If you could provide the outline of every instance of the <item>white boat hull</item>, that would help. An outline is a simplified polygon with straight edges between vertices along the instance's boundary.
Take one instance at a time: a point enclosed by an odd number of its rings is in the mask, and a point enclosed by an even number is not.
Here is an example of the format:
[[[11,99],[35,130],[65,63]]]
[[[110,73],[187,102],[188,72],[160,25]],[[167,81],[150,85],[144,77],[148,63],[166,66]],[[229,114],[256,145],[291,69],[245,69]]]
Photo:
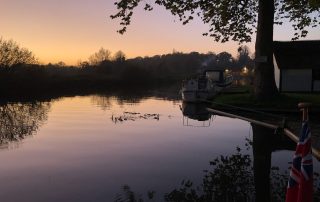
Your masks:
[[[205,101],[214,97],[216,93],[215,92],[201,91],[195,91],[185,90],[183,91],[182,92],[182,100],[186,102],[201,102]]]
[[[214,96],[225,88],[231,85],[232,81],[233,80],[231,75],[224,76],[223,71],[216,70],[218,71],[216,71],[206,72],[206,73],[196,78],[187,80],[183,82],[182,87],[181,94],[182,92],[182,100],[186,102],[202,102],[213,98]]]

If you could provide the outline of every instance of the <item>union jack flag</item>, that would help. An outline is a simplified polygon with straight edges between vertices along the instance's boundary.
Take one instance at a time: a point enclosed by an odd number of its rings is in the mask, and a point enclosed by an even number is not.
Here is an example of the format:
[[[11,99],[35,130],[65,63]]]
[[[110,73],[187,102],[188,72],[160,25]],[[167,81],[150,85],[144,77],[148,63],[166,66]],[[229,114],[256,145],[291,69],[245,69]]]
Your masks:
[[[312,160],[311,139],[311,133],[307,121],[302,122],[302,130],[301,128],[300,138],[296,148],[296,151],[294,156],[290,174],[287,190],[286,197],[286,202],[313,202],[313,164]]]

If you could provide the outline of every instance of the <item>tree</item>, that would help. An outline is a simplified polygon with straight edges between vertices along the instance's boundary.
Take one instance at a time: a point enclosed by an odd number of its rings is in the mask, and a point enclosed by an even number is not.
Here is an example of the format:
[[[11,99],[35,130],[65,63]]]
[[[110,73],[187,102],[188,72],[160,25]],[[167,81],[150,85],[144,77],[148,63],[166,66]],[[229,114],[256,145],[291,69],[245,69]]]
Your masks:
[[[78,62],[77,66],[81,68],[86,68],[90,66],[89,62],[85,61],[80,61],[82,60],[78,61]]]
[[[114,61],[119,62],[120,63],[125,62],[126,58],[125,53],[120,50],[121,51],[117,51],[114,55]]]
[[[109,61],[111,58],[111,52],[109,50],[105,49],[102,47],[101,47],[98,52],[95,53],[90,56],[88,60],[91,65],[98,65],[103,62],[105,61]]]
[[[218,67],[221,68],[230,68],[231,64],[232,66],[233,59],[231,54],[227,52],[222,52],[218,54],[216,58]]]
[[[32,52],[25,48],[21,48],[17,43],[12,40],[5,40],[2,38],[0,38],[0,67],[3,67],[8,68],[18,64],[35,64],[38,62]]]
[[[269,98],[277,93],[274,76],[273,55],[273,28],[274,24],[281,24],[288,19],[291,22],[295,31],[293,38],[295,40],[301,37],[305,37],[308,33],[307,28],[319,26],[320,8],[320,4],[319,0],[221,0],[217,1],[211,0],[153,0],[155,4],[162,6],[171,11],[173,15],[178,16],[181,21],[185,24],[192,20],[195,15],[201,17],[202,21],[209,25],[209,31],[203,34],[214,38],[217,41],[225,42],[231,40],[241,42],[251,42],[253,34],[256,30],[255,56],[256,58],[255,71],[255,94],[257,98],[264,99]],[[118,31],[121,35],[126,31],[127,27],[130,23],[134,8],[146,1],[138,0],[118,0],[115,4],[118,10],[116,14],[111,16],[111,18],[120,18],[122,28]],[[154,10],[150,4],[146,3],[144,9],[148,11]]]
[[[66,63],[62,61],[58,61],[60,62],[56,63],[56,66],[61,67],[66,67]]]
[[[250,53],[249,48],[246,46],[240,46],[238,49],[238,54],[237,58],[239,67],[241,68],[245,66],[247,64],[248,64],[251,59],[249,55]]]

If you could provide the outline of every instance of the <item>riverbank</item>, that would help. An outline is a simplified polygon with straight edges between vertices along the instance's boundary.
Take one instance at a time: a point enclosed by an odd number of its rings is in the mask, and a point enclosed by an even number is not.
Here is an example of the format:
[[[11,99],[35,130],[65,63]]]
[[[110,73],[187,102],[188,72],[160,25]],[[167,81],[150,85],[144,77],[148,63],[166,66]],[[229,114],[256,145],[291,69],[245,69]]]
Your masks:
[[[295,112],[299,112],[297,105],[301,102],[307,102],[312,103],[312,107],[310,111],[311,113],[316,112],[320,112],[320,94],[302,93],[281,93],[277,96],[271,99],[266,101],[256,100],[251,93],[248,92],[244,93],[223,93],[217,96],[212,102],[217,105],[222,104],[220,107],[224,108],[228,108],[227,105],[229,105],[246,108],[255,109],[262,111],[266,111],[276,113],[282,113],[289,112],[287,113]]]
[[[0,101],[15,101],[40,99],[56,97],[72,96],[83,95],[113,93],[123,92],[133,97],[141,92],[152,91],[159,89],[170,89],[175,88],[175,92],[178,92],[182,78],[174,76],[170,77],[166,77],[162,75],[156,75],[149,72],[139,71],[135,68],[130,69],[118,67],[118,71],[111,73],[107,71],[111,71],[105,67],[87,68],[63,67],[64,68],[54,67],[44,67],[37,65],[33,65],[29,66],[16,66],[8,69],[0,68]]]
[[[112,96],[120,97],[126,100],[137,100],[142,99],[148,97],[158,97],[162,99],[173,100],[180,100],[180,96],[179,91],[180,85],[173,82],[168,84],[162,83],[151,83],[143,85],[134,84],[120,85],[115,82],[104,82],[100,83],[101,85],[97,83],[88,84],[81,82],[67,85],[40,85],[33,88],[29,85],[16,85],[12,87],[0,86],[0,103],[17,102],[51,101],[53,99],[58,99],[64,97],[87,96],[93,95]]]
[[[222,93],[212,101],[212,107],[218,110],[231,113],[237,115],[264,122],[277,125],[281,127],[285,127],[289,129],[298,137],[301,127],[302,116],[301,112],[298,108],[298,103],[303,102],[308,102],[313,104],[309,111],[309,122],[312,133],[313,147],[318,151],[320,151],[320,127],[318,119],[318,116],[320,112],[320,94],[302,93],[280,93],[279,96],[267,101],[258,101],[249,93],[222,94]]]

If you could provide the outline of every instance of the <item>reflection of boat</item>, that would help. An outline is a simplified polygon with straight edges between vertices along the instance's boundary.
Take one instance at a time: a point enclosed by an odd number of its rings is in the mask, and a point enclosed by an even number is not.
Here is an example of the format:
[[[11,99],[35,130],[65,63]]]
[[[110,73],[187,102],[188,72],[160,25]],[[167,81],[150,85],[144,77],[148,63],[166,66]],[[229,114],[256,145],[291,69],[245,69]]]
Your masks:
[[[183,125],[188,126],[202,127],[206,127],[210,126],[212,114],[206,109],[208,107],[207,104],[203,103],[191,103],[183,102],[181,108],[183,116]]]
[[[182,111],[183,115],[191,119],[201,121],[205,121],[210,119],[211,117],[211,112],[210,114],[208,110],[206,110],[207,104],[203,103],[189,103],[183,102],[182,107]]]
[[[210,99],[212,98],[223,89],[231,85],[233,79],[231,75],[222,70],[205,70],[204,73],[196,78],[190,79],[183,82],[182,87],[181,94],[182,92],[182,100],[186,102],[200,102],[204,100]]]

